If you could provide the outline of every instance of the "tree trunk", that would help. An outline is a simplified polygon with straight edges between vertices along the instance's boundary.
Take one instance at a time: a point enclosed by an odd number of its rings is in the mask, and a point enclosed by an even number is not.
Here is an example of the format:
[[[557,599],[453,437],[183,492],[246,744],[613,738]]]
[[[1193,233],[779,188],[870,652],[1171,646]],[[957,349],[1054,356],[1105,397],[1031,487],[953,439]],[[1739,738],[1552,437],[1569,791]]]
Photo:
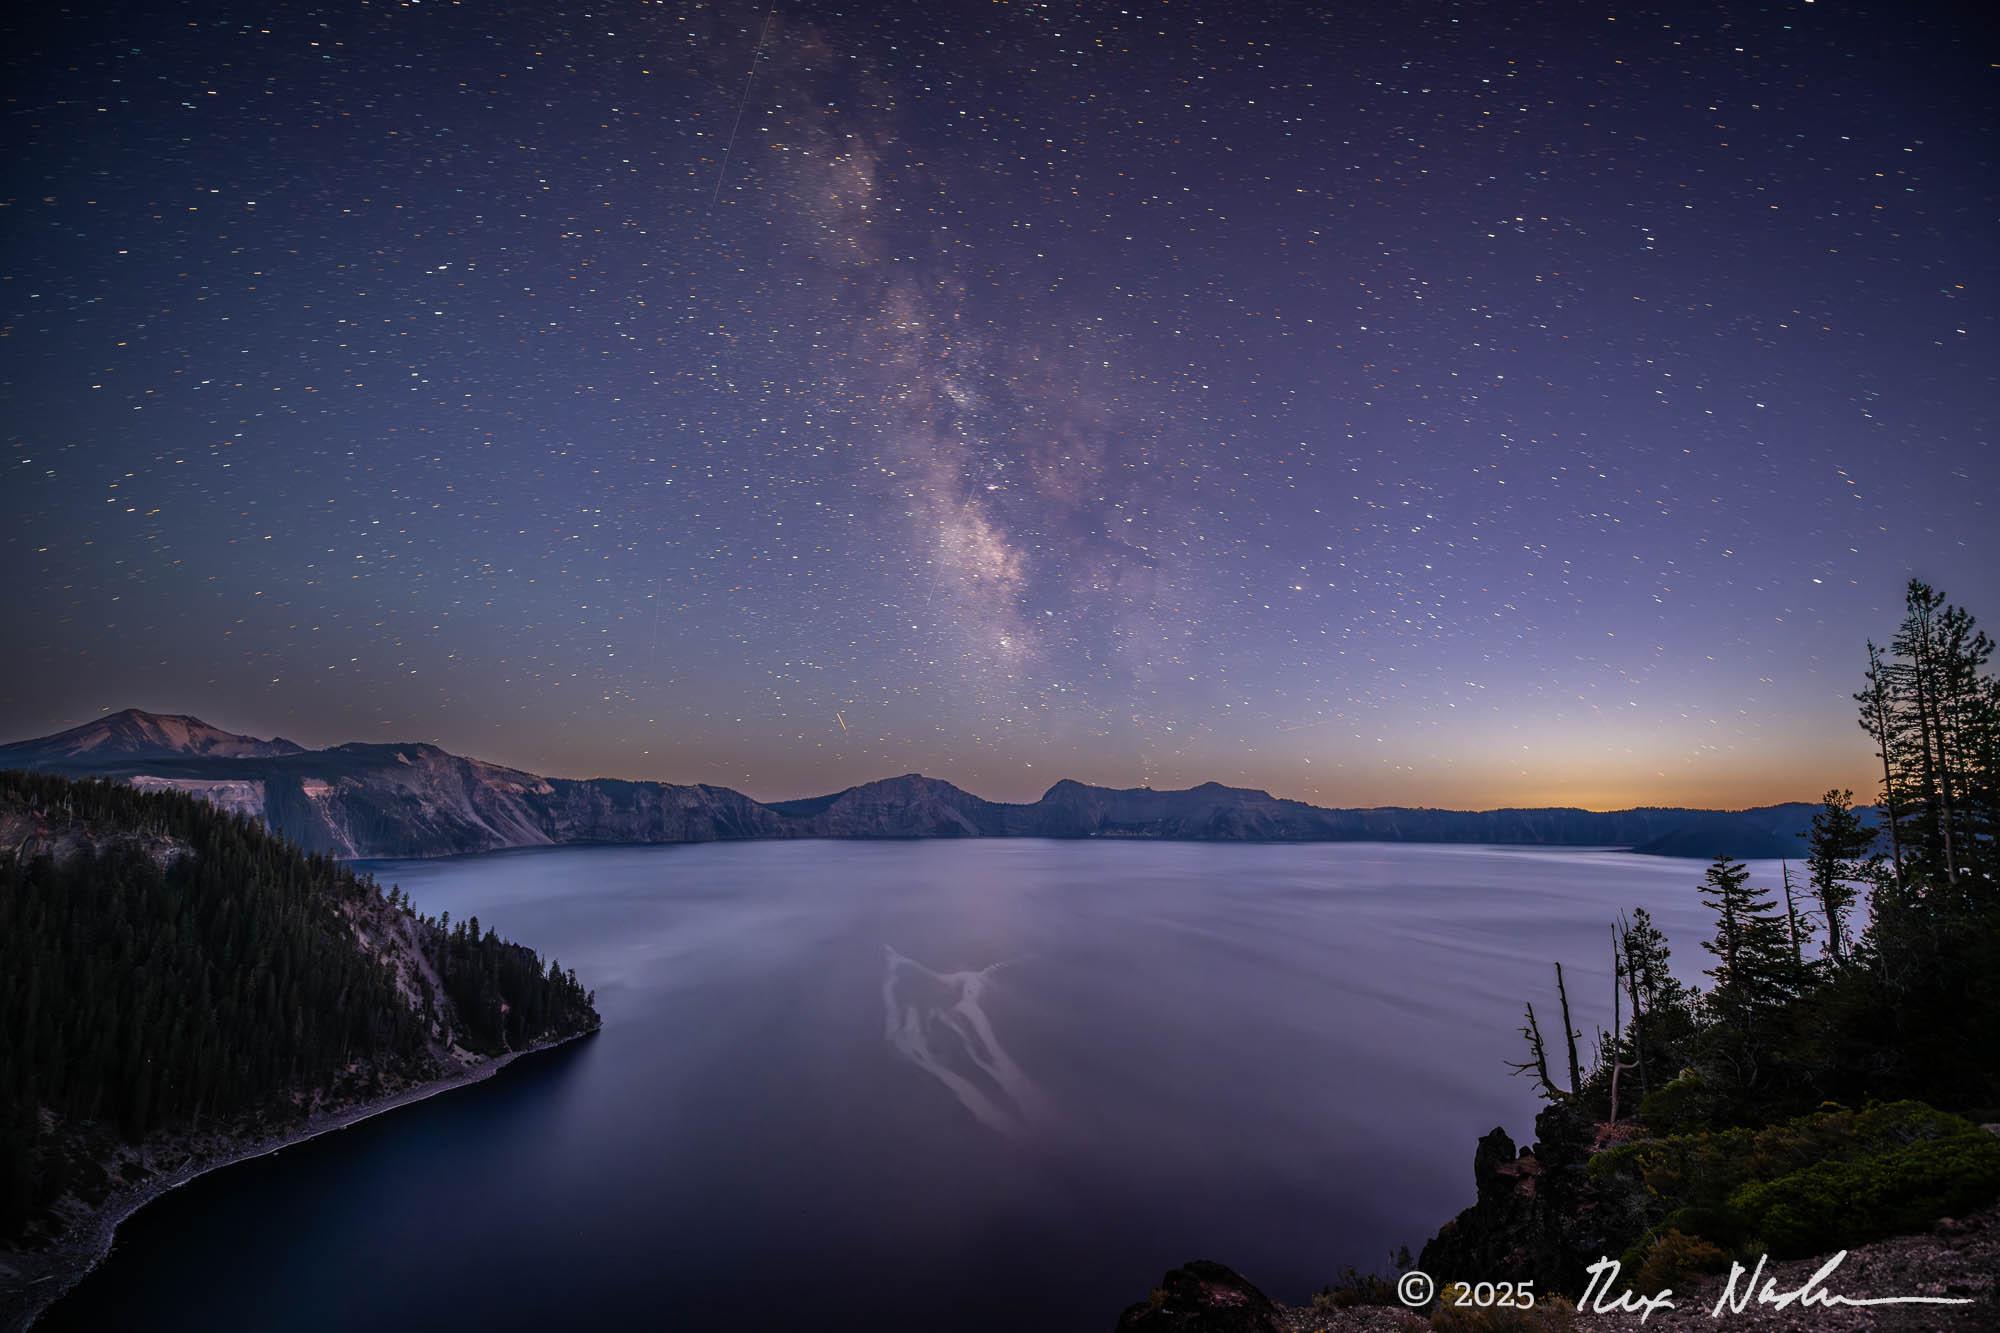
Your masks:
[[[1956,871],[1952,831],[1952,810],[1944,771],[1947,763],[1941,717],[1936,716],[1938,702],[1932,673],[1934,619],[1929,601],[1920,601],[1921,611],[1914,614],[1915,630],[1911,637],[1912,663],[1910,678],[1915,688],[1919,726],[1925,796],[1934,807],[1948,884],[1956,886]]]
[[[1885,686],[1879,675],[1880,667],[1879,654],[1872,642],[1869,646],[1871,698],[1878,748],[1884,771],[1883,800],[1888,821],[1891,846],[1891,868],[1892,884],[1899,900],[1902,895],[1902,868],[1903,856],[1900,838],[1900,817],[1892,774],[1890,721],[1887,706]]]
[[[1529,1040],[1530,1058],[1527,1062],[1509,1062],[1510,1068],[1516,1073],[1532,1072],[1540,1085],[1543,1095],[1551,1102],[1570,1095],[1554,1085],[1548,1068],[1545,1042],[1539,1028],[1539,1024],[1530,1001],[1525,1007],[1526,1025],[1520,1032]]]
[[[1618,913],[1618,928],[1626,953],[1626,997],[1632,1001],[1632,1061],[1638,1065],[1638,1098],[1643,1104],[1651,1090],[1646,1081],[1646,1015],[1638,1002],[1638,969],[1632,966],[1632,935],[1624,923],[1624,913]]]
[[[1572,1093],[1581,1089],[1581,1076],[1576,1041],[1579,1034],[1573,1027],[1564,984],[1561,963],[1557,962],[1555,966],[1556,982],[1567,1049],[1569,1073]]]
[[[1796,969],[1803,973],[1803,960],[1798,928],[1798,919],[1795,907],[1788,861],[1781,862],[1783,887],[1791,945]],[[1837,962],[1839,953],[1837,918],[1829,911],[1829,949]]]
[[[1614,925],[1612,932],[1612,952],[1613,968],[1612,981],[1614,1004],[1611,1052],[1612,1066],[1610,1080],[1609,1121],[1613,1126],[1618,1122],[1620,1082],[1620,1073],[1624,1066],[1620,1054],[1623,1028],[1621,1002],[1620,953],[1617,929]]]

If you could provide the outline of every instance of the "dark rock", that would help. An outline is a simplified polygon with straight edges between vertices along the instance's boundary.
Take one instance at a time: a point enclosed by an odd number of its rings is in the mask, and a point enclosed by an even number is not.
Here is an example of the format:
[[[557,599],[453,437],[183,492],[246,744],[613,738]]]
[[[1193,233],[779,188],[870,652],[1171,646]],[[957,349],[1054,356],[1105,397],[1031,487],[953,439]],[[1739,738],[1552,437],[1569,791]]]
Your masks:
[[[1446,1224],[1424,1247],[1418,1265],[1443,1284],[1456,1280],[1535,1280],[1540,1289],[1576,1294],[1587,1265],[1603,1255],[1621,1253],[1623,1241],[1614,1244],[1609,1233],[1625,1222],[1625,1212],[1603,1197],[1587,1171],[1596,1129],[1587,1116],[1559,1103],[1546,1108],[1536,1117],[1537,1143],[1519,1154],[1506,1132],[1497,1128],[1480,1140],[1474,1159],[1476,1202]]]
[[[1499,1207],[1504,1203],[1504,1196],[1512,1193],[1519,1179],[1518,1175],[1507,1170],[1517,1166],[1520,1156],[1511,1138],[1502,1127],[1497,1127],[1480,1139],[1475,1151],[1474,1170],[1478,1203]]]
[[[1134,1333],[1285,1333],[1278,1307],[1248,1280],[1224,1265],[1199,1259],[1167,1273],[1151,1299],[1129,1307],[1119,1319],[1117,1329]]]

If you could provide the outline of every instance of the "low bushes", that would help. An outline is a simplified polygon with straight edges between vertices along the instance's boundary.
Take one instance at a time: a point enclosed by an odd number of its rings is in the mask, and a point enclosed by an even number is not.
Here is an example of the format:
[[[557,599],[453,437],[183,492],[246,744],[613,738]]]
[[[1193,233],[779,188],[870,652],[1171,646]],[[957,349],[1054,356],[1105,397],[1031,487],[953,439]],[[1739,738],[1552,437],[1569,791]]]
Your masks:
[[[1943,1216],[1987,1203],[2000,1194],[2000,1138],[1968,1125],[1967,1132],[1914,1142],[1854,1160],[1825,1162],[1770,1181],[1745,1185],[1729,1202],[1744,1232],[1761,1237],[1776,1258],[1800,1257],[1888,1235],[1921,1229]]]
[[[1770,1252],[1776,1258],[1797,1257],[1925,1227],[1939,1217],[2000,1198],[2000,1140],[1969,1122],[1918,1102],[1903,1101],[1854,1110],[1835,1107],[1768,1126],[1681,1134],[1629,1144],[1596,1155],[1589,1168],[1599,1198],[1618,1202],[1633,1225],[1627,1268],[1686,1262],[1697,1239],[1728,1252]],[[1662,1252],[1672,1232],[1682,1238]]]
[[[1695,1275],[1718,1271],[1726,1264],[1727,1257],[1720,1248],[1701,1238],[1688,1235],[1676,1229],[1670,1229],[1654,1240],[1630,1289],[1644,1294],[1683,1287]]]

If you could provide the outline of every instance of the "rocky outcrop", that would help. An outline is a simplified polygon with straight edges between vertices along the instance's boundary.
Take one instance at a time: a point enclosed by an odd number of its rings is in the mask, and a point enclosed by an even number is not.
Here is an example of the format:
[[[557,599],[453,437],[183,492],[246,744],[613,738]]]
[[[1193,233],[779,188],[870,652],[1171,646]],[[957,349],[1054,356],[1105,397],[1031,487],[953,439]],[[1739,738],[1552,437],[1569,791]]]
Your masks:
[[[1536,1281],[1540,1290],[1578,1295],[1588,1265],[1601,1257],[1620,1255],[1634,1226],[1623,1201],[1606,1194],[1587,1169],[1601,1129],[1584,1113],[1561,1103],[1545,1107],[1536,1118],[1537,1142],[1519,1151],[1503,1129],[1497,1128],[1480,1139],[1474,1155],[1475,1203],[1447,1222],[1423,1248],[1417,1266],[1444,1284],[1455,1280]]]
[[[673,843],[755,838],[1089,837],[1245,841],[1409,841],[1577,846],[1630,846],[1687,856],[1739,850],[1753,837],[1761,854],[1793,848],[1812,807],[1794,804],[1736,813],[1652,808],[1607,812],[1554,808],[1471,812],[1399,807],[1331,809],[1211,782],[1187,790],[1115,789],[1062,780],[1031,804],[989,802],[944,781],[912,773],[808,799],[764,803],[724,787],[599,779],[554,779],[450,753],[430,743],[349,744],[318,750],[228,733],[194,718],[125,711],[50,737],[0,747],[0,767],[106,777],[180,790],[249,814],[308,850],[345,858],[427,857],[522,847],[583,843]]]
[[[139,791],[173,790],[198,797],[210,805],[228,812],[262,820],[266,804],[264,782],[256,779],[224,779],[166,778],[142,774],[130,777],[129,784]]]
[[[1196,1260],[1168,1272],[1149,1300],[1129,1307],[1118,1320],[1118,1333],[1285,1333],[1288,1326],[1281,1318],[1279,1307],[1241,1275],[1218,1263]]]
[[[1504,1129],[1497,1127],[1479,1140],[1474,1157],[1475,1203],[1448,1222],[1423,1249],[1418,1267],[1446,1275],[1492,1275],[1492,1280],[1520,1280],[1534,1277],[1541,1224],[1536,1195],[1542,1165],[1530,1150],[1519,1150]]]

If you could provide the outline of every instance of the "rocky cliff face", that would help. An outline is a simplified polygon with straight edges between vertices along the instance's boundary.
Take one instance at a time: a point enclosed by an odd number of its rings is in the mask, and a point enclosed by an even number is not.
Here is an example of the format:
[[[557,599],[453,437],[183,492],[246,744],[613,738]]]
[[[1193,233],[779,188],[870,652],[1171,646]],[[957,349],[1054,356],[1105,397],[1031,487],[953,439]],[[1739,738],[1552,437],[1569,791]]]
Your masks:
[[[543,827],[555,843],[620,842],[631,843],[690,842],[786,836],[786,822],[769,808],[732,789],[707,785],[679,785],[603,779],[579,780],[551,780],[548,800],[539,803],[545,811]]]
[[[555,780],[450,754],[433,746],[350,745],[297,757],[283,765],[285,773],[266,782],[266,822],[307,848],[345,857],[420,857],[571,843],[671,843],[788,836],[787,823],[761,804],[726,788],[603,780]]]
[[[1417,1265],[1442,1283],[1457,1280],[1538,1280],[1542,1289],[1578,1295],[1587,1265],[1606,1253],[1616,1257],[1624,1247],[1607,1232],[1617,1210],[1606,1206],[1588,1172],[1595,1127],[1578,1110],[1554,1104],[1537,1114],[1535,1146],[1517,1151],[1504,1129],[1496,1128],[1479,1141],[1473,1162],[1477,1201],[1443,1226],[1423,1249]]]
[[[728,788],[602,779],[553,779],[449,753],[432,744],[348,744],[310,752],[287,741],[233,735],[190,717],[126,711],[50,737],[0,747],[0,766],[121,779],[144,787],[180,789],[237,812],[254,814],[305,849],[345,858],[423,857],[572,843],[675,843],[750,838],[1100,837],[1284,841],[1415,841],[1584,846],[1635,846],[1674,855],[1782,855],[1796,851],[1810,806],[1782,806],[1753,811],[1523,809],[1470,812],[1407,808],[1329,809],[1212,782],[1182,792],[1095,787],[1065,779],[1029,805],[986,801],[941,780],[910,774],[804,800],[763,803]]]

